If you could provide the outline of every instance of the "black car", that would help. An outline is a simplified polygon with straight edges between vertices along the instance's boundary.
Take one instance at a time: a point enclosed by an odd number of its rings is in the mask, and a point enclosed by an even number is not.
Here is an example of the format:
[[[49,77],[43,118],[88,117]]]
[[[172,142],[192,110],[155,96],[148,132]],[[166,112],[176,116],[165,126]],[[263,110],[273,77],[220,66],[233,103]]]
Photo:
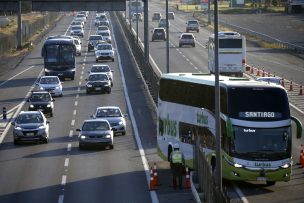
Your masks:
[[[152,41],[157,40],[162,40],[166,41],[166,32],[164,28],[154,28],[152,36]]]
[[[50,117],[53,117],[54,111],[54,104],[53,102],[54,100],[49,92],[45,91],[41,91],[37,92],[32,92],[30,98],[26,101],[29,102],[29,106],[28,110],[31,111],[40,111],[46,114],[50,115]]]
[[[91,73],[86,81],[87,81],[86,86],[86,93],[88,94],[92,92],[107,92],[109,95],[111,92],[111,81],[106,73]]]
[[[95,46],[100,43],[103,42],[103,39],[101,35],[90,35],[88,42],[88,52],[91,52],[89,51],[94,50]]]

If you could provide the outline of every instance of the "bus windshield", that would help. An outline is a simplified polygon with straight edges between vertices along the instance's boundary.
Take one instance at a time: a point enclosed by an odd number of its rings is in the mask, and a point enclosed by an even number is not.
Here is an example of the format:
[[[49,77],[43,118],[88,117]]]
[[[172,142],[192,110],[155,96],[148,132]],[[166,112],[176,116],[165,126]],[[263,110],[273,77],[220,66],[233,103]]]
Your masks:
[[[45,46],[46,55],[45,56],[45,61],[48,63],[58,63],[69,64],[73,64],[75,60],[74,51],[74,45],[49,45]]]
[[[288,99],[286,93],[283,89],[277,88],[263,88],[241,87],[232,87],[228,89],[228,113],[231,118],[244,120],[251,121],[276,121],[290,119],[290,113]]]
[[[290,148],[291,136],[291,131],[290,127],[274,128],[264,129],[266,128],[254,128],[233,126],[234,134],[232,140],[231,151],[234,156],[239,157],[247,157],[245,158],[251,157],[257,160],[260,159],[265,159],[265,158],[273,160],[277,160],[290,157],[291,150]]]

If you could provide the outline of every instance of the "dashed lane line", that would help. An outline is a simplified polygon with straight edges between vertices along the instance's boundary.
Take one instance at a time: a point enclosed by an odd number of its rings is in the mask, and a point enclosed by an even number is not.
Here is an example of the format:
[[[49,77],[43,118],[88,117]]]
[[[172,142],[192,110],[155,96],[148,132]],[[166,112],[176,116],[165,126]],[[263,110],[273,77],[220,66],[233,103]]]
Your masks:
[[[75,101],[74,106],[78,106],[78,101]]]
[[[70,130],[69,135],[69,137],[73,137],[73,130]]]
[[[75,116],[77,114],[77,110],[75,109],[73,112],[73,116]]]
[[[62,176],[61,185],[66,185],[67,176],[65,175]]]
[[[68,167],[69,165],[69,158],[66,158],[65,160],[64,167]]]
[[[75,120],[74,118],[71,122],[71,126],[74,126],[75,124]]]
[[[70,152],[71,150],[71,143],[68,143],[67,147],[67,151]]]

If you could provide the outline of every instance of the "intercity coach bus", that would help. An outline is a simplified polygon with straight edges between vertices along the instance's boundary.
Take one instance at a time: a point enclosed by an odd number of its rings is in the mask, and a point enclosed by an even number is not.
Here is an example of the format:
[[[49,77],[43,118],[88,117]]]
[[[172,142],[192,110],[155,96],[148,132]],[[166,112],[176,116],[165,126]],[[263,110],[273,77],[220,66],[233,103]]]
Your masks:
[[[266,181],[267,185],[273,185],[277,181],[289,181],[291,177],[292,163],[292,132],[291,121],[296,122],[297,138],[301,138],[302,130],[302,125],[298,119],[291,116],[289,106],[288,97],[285,89],[279,86],[243,78],[236,78],[225,76],[220,76],[221,139],[222,169],[223,178],[230,180],[249,181]],[[173,148],[173,144],[178,143],[184,155],[186,164],[193,169],[193,152],[194,142],[199,139],[200,150],[204,152],[210,165],[214,170],[216,161],[215,149],[216,145],[215,132],[215,117],[214,92],[215,86],[214,75],[208,74],[178,73],[162,74],[159,85],[158,108],[158,128],[157,132],[158,152],[161,157],[168,161]]]
[[[76,47],[72,38],[70,37],[59,36],[55,38],[51,37],[45,41],[42,50],[41,54],[44,59],[44,65],[45,75],[57,76],[60,78],[70,78],[74,80],[76,69]]]

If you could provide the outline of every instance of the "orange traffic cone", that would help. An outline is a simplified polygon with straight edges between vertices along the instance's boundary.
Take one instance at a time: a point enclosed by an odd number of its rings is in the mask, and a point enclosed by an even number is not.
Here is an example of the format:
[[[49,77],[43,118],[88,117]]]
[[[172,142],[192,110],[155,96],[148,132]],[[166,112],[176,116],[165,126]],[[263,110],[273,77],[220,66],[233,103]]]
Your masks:
[[[251,69],[250,74],[253,74],[254,72],[254,67],[252,65]]]
[[[186,177],[185,184],[185,188],[188,189],[190,188],[190,175],[189,170],[187,165],[186,168]]]
[[[269,73],[271,72],[268,72],[268,76],[269,78],[271,74]]]
[[[149,191],[156,190],[154,176],[152,167],[151,166],[150,173],[150,186]]]
[[[256,76],[260,76],[260,69],[258,68]]]
[[[291,80],[290,82],[290,86],[289,91],[293,91],[293,85]]]
[[[262,73],[262,77],[265,77],[265,70],[263,69]]]
[[[302,156],[304,152],[304,145],[302,144],[301,143],[301,148],[300,152],[299,161],[298,165],[303,165],[301,164],[302,162]]]
[[[154,178],[155,186],[159,186],[160,184],[159,183],[157,169],[156,163],[154,162],[153,170],[153,174]]]
[[[300,86],[299,95],[303,95],[302,84],[302,83],[301,81]]]

